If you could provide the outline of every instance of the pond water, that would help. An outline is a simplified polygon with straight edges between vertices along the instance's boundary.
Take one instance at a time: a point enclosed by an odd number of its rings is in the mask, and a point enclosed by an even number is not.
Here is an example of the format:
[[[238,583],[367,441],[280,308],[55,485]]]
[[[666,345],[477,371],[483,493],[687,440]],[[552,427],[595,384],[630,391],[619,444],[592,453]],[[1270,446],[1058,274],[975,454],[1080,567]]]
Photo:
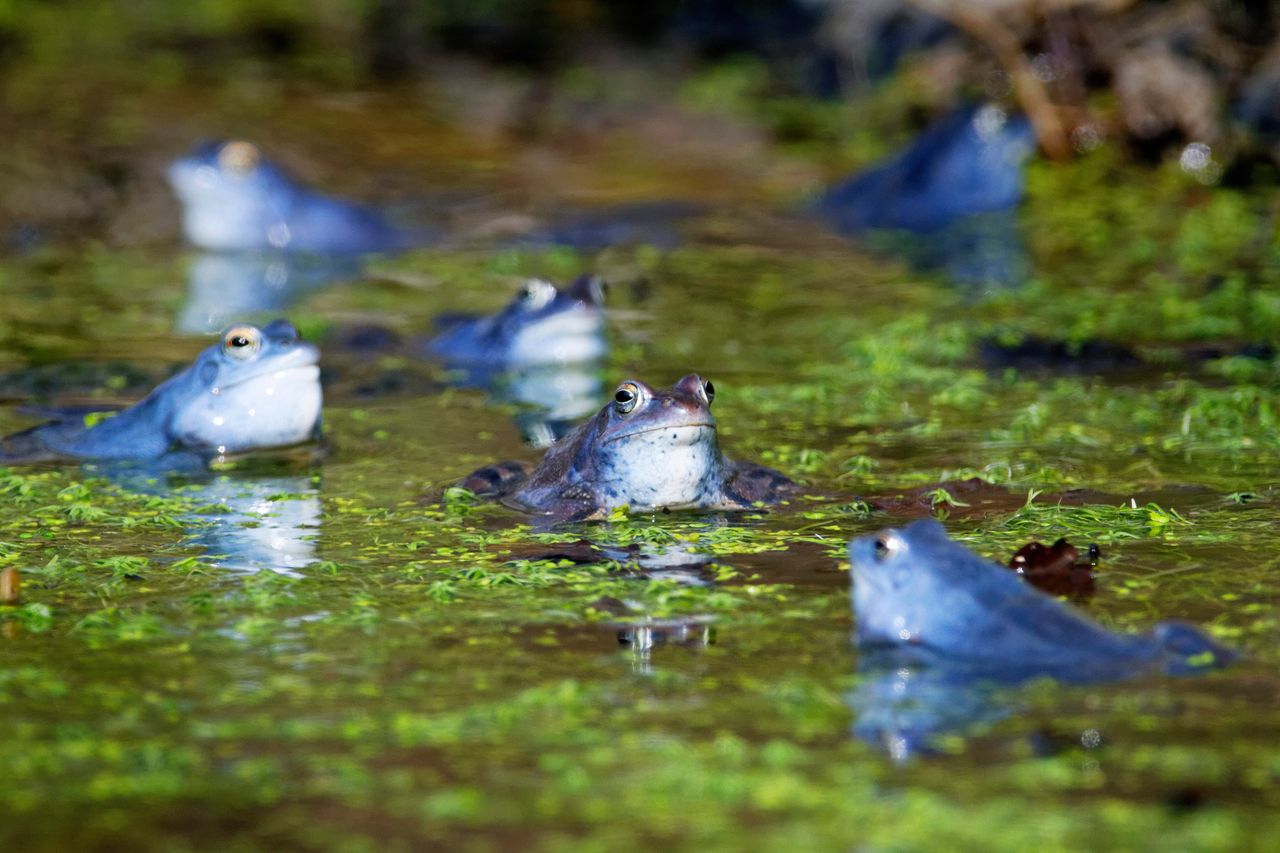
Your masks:
[[[520,848],[822,849],[1027,846],[1202,849],[1260,846],[1279,829],[1280,627],[1272,572],[1278,570],[1276,364],[1230,353],[1280,332],[1271,199],[1204,189],[1175,170],[1130,170],[1103,152],[1067,167],[1032,166],[1032,197],[1022,219],[1033,266],[1029,281],[994,291],[956,286],[845,242],[779,204],[769,213],[731,175],[703,176],[708,213],[684,222],[681,246],[526,250],[483,237],[375,260],[240,320],[287,315],[324,349],[326,452],[238,461],[212,473],[169,478],[83,466],[0,472],[0,565],[21,568],[23,601],[0,611],[1,835],[12,848]],[[439,312],[497,309],[527,275],[565,282],[588,270],[610,281],[610,359],[582,383],[600,399],[628,376],[664,386],[693,370],[717,383],[716,411],[726,452],[775,466],[803,482],[805,496],[766,514],[645,516],[550,529],[447,489],[475,467],[499,459],[537,459],[520,431],[520,407],[482,390],[457,389],[413,348]],[[1193,622],[1245,653],[1240,664],[1206,677],[1070,687],[1045,683],[986,695],[858,673],[844,544],[853,536],[932,513],[974,549],[1001,562],[1031,539],[1101,545],[1096,594],[1081,605],[1103,624],[1134,631],[1171,616]],[[22,405],[130,402],[208,343],[198,335],[208,261],[178,247],[175,234],[148,246],[70,240],[11,255],[0,264],[0,431],[34,424]],[[492,151],[448,138],[424,178],[417,147],[389,143],[368,159],[368,189],[397,164],[423,198],[465,192],[468,212],[516,210]],[[1028,334],[1131,345],[1146,366],[1103,374],[985,367],[980,342]],[[652,156],[623,177],[609,148],[560,166],[603,200],[689,199]],[[906,755],[892,733],[917,723],[930,729],[929,749]],[[372,350],[348,343],[373,326],[400,340]],[[334,174],[358,168],[319,145],[317,157]],[[432,130],[396,126],[400,141]],[[1229,357],[1201,358],[1207,341]]]

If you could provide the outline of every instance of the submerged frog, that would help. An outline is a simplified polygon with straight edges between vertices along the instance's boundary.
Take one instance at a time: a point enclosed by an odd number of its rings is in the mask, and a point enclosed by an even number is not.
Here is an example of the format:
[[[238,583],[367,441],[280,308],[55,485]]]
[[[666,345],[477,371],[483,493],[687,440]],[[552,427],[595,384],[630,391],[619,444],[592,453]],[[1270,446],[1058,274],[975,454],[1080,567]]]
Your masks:
[[[928,129],[900,154],[855,175],[829,189],[818,203],[818,212],[839,232],[850,236],[865,235],[872,245],[903,256],[920,270],[943,270],[954,282],[965,285],[1016,284],[1029,272],[1025,246],[1016,212],[1024,194],[1023,164],[1035,151],[1035,136],[1027,118],[1007,115],[992,103],[977,107],[961,107]]]
[[[854,234],[873,229],[898,229],[920,234],[934,233],[964,217],[981,213],[1006,212],[1018,207],[1024,194],[1023,164],[1035,151],[1035,138],[1030,122],[1022,116],[1007,116],[1002,109],[990,104],[957,109],[924,132],[901,154],[865,170],[829,189],[819,202],[819,209],[841,232]]]
[[[296,183],[288,174],[265,158],[253,143],[236,140],[203,144],[170,166],[167,177],[183,208],[183,226],[186,237],[194,246],[213,251],[249,251],[272,250],[324,254],[367,253],[404,248],[415,241],[371,210],[349,202],[315,193]]]
[[[1068,681],[1097,681],[1127,677],[1150,669],[1185,674],[1229,662],[1235,656],[1187,624],[1163,621],[1148,634],[1127,634],[1108,631],[1061,601],[1030,586],[1011,571],[981,558],[948,537],[941,523],[927,520],[852,541],[849,549],[854,579],[853,597],[859,643],[865,647],[890,646],[909,651],[924,662],[981,670],[1004,682],[1045,675]]]
[[[663,391],[633,379],[618,385],[612,401],[591,418],[552,446],[537,467],[510,461],[478,470],[460,484],[479,495],[494,498],[515,509],[563,520],[600,520],[619,507],[644,512],[681,509],[744,510],[779,502],[797,492],[797,485],[777,471],[759,465],[730,461],[720,451],[715,420],[710,410],[715,393],[713,384],[692,373]]]
[[[174,454],[206,458],[299,444],[318,436],[321,423],[321,393],[318,348],[300,341],[297,329],[286,320],[278,320],[260,329],[246,324],[228,329],[221,342],[203,351],[192,365],[165,381],[135,405],[91,423],[84,418],[57,420],[0,439],[0,463],[93,459],[110,460],[154,460]]]
[[[529,280],[515,297],[496,314],[482,317],[450,317],[440,320],[445,329],[427,345],[432,353],[450,364],[506,367],[581,363],[602,359],[607,352],[603,306],[603,283],[597,276],[580,276],[570,287],[563,290],[542,279]]]

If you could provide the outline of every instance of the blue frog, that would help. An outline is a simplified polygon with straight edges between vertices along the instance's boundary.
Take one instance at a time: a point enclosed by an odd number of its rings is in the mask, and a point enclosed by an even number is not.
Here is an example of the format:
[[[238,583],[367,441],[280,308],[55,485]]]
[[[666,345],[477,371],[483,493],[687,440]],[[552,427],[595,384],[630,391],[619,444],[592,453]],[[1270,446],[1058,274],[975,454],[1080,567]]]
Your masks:
[[[348,254],[401,250],[426,239],[405,233],[368,208],[314,192],[302,186],[264,156],[253,143],[235,140],[206,143],[170,165],[168,179],[181,204],[183,229],[189,242],[202,249],[221,252],[270,250],[323,254]]]
[[[322,398],[319,376],[319,349],[300,340],[296,327],[283,319],[260,328],[246,324],[230,328],[219,343],[204,350],[191,365],[159,385],[138,404],[96,419],[81,417],[56,420],[0,439],[0,463],[87,460],[152,460],[205,459],[303,443],[320,435]]]
[[[603,305],[604,283],[595,276],[580,276],[570,287],[562,289],[542,279],[529,280],[504,308],[489,316],[452,315],[437,319],[443,331],[426,343],[426,349],[453,371],[451,381],[457,387],[486,389],[496,401],[518,405],[517,423],[528,444],[545,448],[566,434],[582,418],[594,412],[604,383],[599,366],[608,353]]]
[[[943,269],[956,281],[967,283],[1014,283],[1028,266],[1015,214],[1024,194],[1023,165],[1035,148],[1032,126],[1023,116],[1009,116],[995,105],[957,109],[921,134],[908,148],[896,156],[863,171],[829,189],[818,202],[818,212],[841,234],[867,236],[871,245],[902,255],[922,269]]]
[[[853,574],[853,598],[859,653],[860,685],[848,698],[856,716],[853,732],[862,739],[879,743],[898,761],[929,750],[937,736],[995,722],[1017,711],[1017,686],[1044,677],[1070,684],[1112,682],[1151,673],[1191,675],[1227,665],[1236,655],[1185,623],[1163,622],[1142,635],[1110,631],[1063,602],[1035,588],[1008,569],[985,560],[949,538],[940,523],[928,519],[852,541],[849,551]]]
[[[529,280],[510,302],[495,314],[486,316],[449,316],[440,318],[441,332],[427,343],[428,351],[451,366],[503,368],[577,364],[599,361],[607,355],[602,280],[593,276],[580,276],[569,288],[561,289],[542,279]]]
[[[1224,664],[1234,656],[1192,627],[1178,622],[1162,622],[1145,634],[1118,633],[1103,628],[1063,602],[1026,584],[1014,573],[980,557],[949,538],[941,524],[931,519],[852,541],[849,550],[854,579],[853,596],[859,646],[896,646],[928,662],[944,662],[1007,675],[1030,677],[1045,675],[1067,681],[1094,681],[1121,678],[1151,670],[1184,673]]]
[[[691,373],[667,389],[658,389],[634,379],[619,384],[611,401],[592,418],[552,445],[538,465],[510,461],[484,467],[468,476],[460,485],[483,497],[497,499],[508,506],[558,522],[607,519],[613,511],[646,512],[686,509],[705,511],[743,511],[783,502],[799,493],[799,486],[781,473],[761,465],[727,459],[720,449],[716,421],[710,410],[715,394],[714,385]]]

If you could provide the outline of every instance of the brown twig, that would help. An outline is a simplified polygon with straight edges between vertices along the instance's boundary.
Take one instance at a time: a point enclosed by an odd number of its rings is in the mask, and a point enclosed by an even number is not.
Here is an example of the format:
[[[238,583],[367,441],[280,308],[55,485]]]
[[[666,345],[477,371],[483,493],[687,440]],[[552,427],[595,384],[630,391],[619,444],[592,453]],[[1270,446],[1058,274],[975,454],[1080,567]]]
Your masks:
[[[1041,148],[1050,159],[1067,159],[1071,154],[1071,147],[1062,121],[1043,84],[1035,74],[1016,34],[992,14],[965,0],[907,0],[913,5],[930,14],[949,22],[985,46],[1010,76],[1016,98],[1032,125]]]
[[[20,588],[21,584],[19,570],[11,567],[0,570],[0,604],[9,605],[16,604],[20,598]]]

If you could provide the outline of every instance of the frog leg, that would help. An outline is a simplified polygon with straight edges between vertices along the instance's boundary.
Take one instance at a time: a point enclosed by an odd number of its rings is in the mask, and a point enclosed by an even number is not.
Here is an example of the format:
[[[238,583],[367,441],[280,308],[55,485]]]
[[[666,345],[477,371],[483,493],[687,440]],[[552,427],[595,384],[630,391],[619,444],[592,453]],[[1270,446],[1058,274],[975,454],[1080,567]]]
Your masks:
[[[39,425],[0,439],[0,464],[13,463],[26,464],[48,462],[68,461],[73,458],[50,447],[42,440],[49,429],[49,425]]]
[[[597,520],[608,517],[608,512],[601,507],[594,493],[589,489],[575,483],[556,483],[527,489],[514,489],[501,497],[501,503],[511,508],[545,518],[553,524]]]
[[[775,504],[798,493],[799,486],[780,472],[762,465],[740,462],[726,462],[728,470],[722,492],[724,508],[749,509],[761,504]]]
[[[510,493],[524,483],[534,468],[533,463],[517,461],[503,461],[477,469],[457,484],[475,493],[479,498],[497,498]]]

